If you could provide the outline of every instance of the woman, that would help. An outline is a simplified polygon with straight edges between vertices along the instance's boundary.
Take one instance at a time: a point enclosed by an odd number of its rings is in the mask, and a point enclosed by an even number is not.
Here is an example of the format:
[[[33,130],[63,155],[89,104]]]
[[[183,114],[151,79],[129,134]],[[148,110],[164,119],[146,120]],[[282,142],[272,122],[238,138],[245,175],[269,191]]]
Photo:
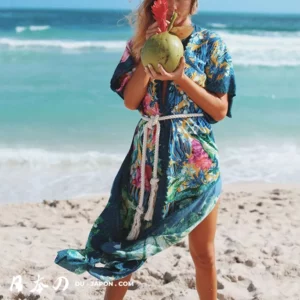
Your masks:
[[[188,235],[189,239],[189,249],[196,268],[196,286],[201,300],[217,300],[217,287],[214,245],[218,208],[222,185],[219,164],[218,149],[216,145],[211,125],[231,115],[232,100],[236,92],[235,78],[231,57],[224,42],[217,34],[192,23],[191,17],[197,10],[197,0],[168,0],[168,18],[175,11],[179,14],[174,26],[190,26],[191,30],[187,36],[181,37],[185,50],[179,66],[173,73],[167,73],[161,66],[159,74],[151,66],[144,68],[140,60],[140,49],[148,38],[159,31],[151,11],[154,0],[144,0],[137,11],[136,32],[134,36],[128,43],[121,59],[111,79],[111,88],[123,98],[126,107],[133,110],[137,109],[142,116],[136,127],[130,148],[113,183],[109,200],[105,208],[93,225],[85,249],[68,249],[59,251],[55,261],[59,265],[77,274],[87,271],[93,276],[103,281],[114,281],[114,285],[106,288],[105,300],[123,299],[128,287],[124,284],[119,285],[120,281],[129,281],[134,271],[141,267],[148,257],[152,256],[175,244]],[[105,264],[104,268],[95,265],[98,263]]]

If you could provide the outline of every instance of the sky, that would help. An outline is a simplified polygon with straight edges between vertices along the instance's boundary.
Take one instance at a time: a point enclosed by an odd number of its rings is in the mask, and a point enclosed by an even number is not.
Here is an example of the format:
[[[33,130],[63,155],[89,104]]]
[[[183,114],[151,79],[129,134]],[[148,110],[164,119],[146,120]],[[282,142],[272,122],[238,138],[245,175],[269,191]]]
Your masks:
[[[270,13],[293,13],[300,14],[300,0],[254,0],[248,1],[242,0],[199,0],[199,11],[224,12],[247,12]],[[0,8],[73,8],[78,9],[82,8],[87,9],[135,9],[141,0],[115,0],[113,1],[103,0],[39,0],[0,0]]]

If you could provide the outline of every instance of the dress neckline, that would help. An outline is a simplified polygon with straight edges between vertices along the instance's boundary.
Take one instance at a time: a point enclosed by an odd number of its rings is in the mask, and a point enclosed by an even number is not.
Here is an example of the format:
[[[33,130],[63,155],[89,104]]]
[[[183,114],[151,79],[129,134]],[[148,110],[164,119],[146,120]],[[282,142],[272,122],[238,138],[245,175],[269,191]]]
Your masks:
[[[195,32],[196,30],[196,23],[195,25],[192,21],[191,25],[193,26],[193,30],[191,34],[189,36],[182,40],[182,44],[184,45],[184,49],[185,49],[190,39]]]

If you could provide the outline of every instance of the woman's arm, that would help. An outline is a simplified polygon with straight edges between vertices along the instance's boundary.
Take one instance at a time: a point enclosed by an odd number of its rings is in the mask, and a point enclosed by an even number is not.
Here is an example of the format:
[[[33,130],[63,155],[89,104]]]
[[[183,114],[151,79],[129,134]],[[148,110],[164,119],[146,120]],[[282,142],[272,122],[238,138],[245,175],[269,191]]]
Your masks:
[[[142,64],[141,61],[140,61],[136,68],[136,69],[129,81],[127,83],[124,92],[124,103],[127,108],[133,110],[137,109],[145,95],[147,91],[148,84],[150,79],[150,76],[146,73]]]
[[[196,83],[185,74],[184,73],[181,77],[174,79],[174,83],[178,84],[185,93],[200,107],[211,116],[214,120],[219,121],[225,118],[227,113],[228,105],[228,94],[220,93],[212,93],[207,90]]]
[[[212,33],[208,45],[208,57],[204,71],[206,75],[205,87],[201,86],[204,84],[196,81],[186,74],[190,68],[186,71],[185,70],[186,65],[184,56],[182,56],[178,67],[173,73],[166,72],[162,66],[158,66],[159,70],[158,74],[152,66],[146,67],[146,73],[149,74],[152,80],[173,80],[175,84],[179,85],[184,92],[201,108],[208,119],[208,122],[215,123],[223,119],[227,116],[231,118],[232,116],[231,111],[233,97],[236,95],[236,90],[235,77],[231,55],[229,53],[225,43],[223,41],[216,33]]]
[[[185,61],[183,56],[177,69],[172,73],[167,73],[163,68],[159,66],[161,74],[156,73],[152,66],[146,69],[147,74],[153,79],[164,80],[173,80],[175,84],[178,84],[185,93],[204,111],[210,115],[215,121],[219,121],[225,118],[227,113],[228,105],[228,93],[213,93],[208,91],[204,88],[195,82],[184,73]]]

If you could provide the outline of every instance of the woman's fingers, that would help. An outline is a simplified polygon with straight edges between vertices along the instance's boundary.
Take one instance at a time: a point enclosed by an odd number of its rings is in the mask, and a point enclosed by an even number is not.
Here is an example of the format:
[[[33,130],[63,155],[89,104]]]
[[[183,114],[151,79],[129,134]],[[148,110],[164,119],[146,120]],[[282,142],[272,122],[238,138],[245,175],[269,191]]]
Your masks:
[[[155,79],[158,74],[156,73],[151,64],[148,64],[144,69],[147,74],[153,79]]]
[[[161,33],[161,29],[158,26],[158,24],[156,20],[154,23],[149,26],[146,32],[146,39],[147,39],[153,35],[157,33]]]
[[[146,33],[146,39],[147,39],[153,35],[157,33],[161,33],[161,32],[160,28],[158,28],[151,30],[147,30]]]
[[[154,78],[153,70],[151,64],[150,64],[146,67],[148,67],[148,70],[152,78]]]
[[[163,74],[165,77],[166,73],[166,72],[161,64],[158,64],[158,68],[162,76]]]
[[[161,32],[160,28],[154,28],[156,29],[148,30],[147,31],[148,35],[153,34],[160,32]]]
[[[145,73],[152,78],[150,79],[153,79],[151,72],[150,73],[149,69],[148,66],[144,67]]]
[[[157,27],[158,25],[157,21],[156,21],[148,27],[148,29],[152,28],[150,29]]]

